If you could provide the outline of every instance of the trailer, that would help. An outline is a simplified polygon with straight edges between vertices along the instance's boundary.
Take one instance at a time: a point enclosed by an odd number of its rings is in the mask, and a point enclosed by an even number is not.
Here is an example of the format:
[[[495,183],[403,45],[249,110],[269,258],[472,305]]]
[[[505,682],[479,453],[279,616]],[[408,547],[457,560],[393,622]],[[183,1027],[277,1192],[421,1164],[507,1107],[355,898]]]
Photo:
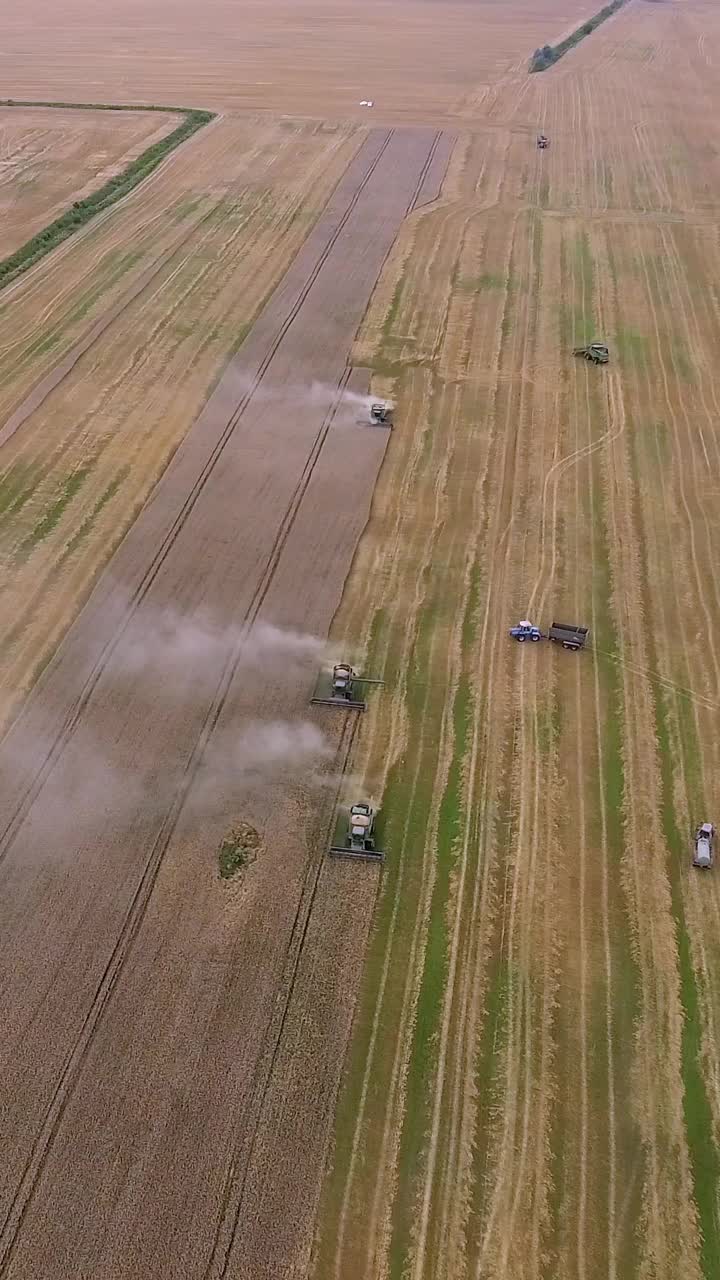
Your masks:
[[[376,848],[374,836],[375,815],[371,806],[365,802],[358,802],[350,808],[345,839],[345,843],[330,845],[329,855],[343,858],[379,862],[384,862],[384,852]]]
[[[696,830],[694,836],[694,845],[693,866],[697,868],[708,869],[712,867],[714,859],[714,840],[715,830],[712,823],[703,823]]]
[[[585,647],[589,630],[588,628],[574,624],[567,624],[553,621],[548,633],[548,639],[563,646],[567,650],[576,651]]]

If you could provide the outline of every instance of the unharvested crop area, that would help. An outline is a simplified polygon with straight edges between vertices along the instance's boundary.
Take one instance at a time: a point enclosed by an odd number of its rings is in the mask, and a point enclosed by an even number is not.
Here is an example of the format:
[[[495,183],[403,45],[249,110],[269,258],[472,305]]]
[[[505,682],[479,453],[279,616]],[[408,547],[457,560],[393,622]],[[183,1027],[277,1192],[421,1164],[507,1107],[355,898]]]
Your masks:
[[[23,54],[23,24],[3,18],[15,96],[91,97],[90,65],[119,100],[182,101],[225,113],[172,156],[138,193],[93,221],[4,295],[0,315],[0,587],[8,621],[0,662],[2,817],[0,828],[0,1278],[178,1276],[203,1280],[713,1280],[720,1272],[720,872],[690,869],[692,827],[720,817],[718,574],[720,267],[715,129],[720,18],[706,2],[630,3],[542,77],[525,72],[533,47],[561,40],[593,6],[402,3],[211,4],[204,9],[154,0],[155,24],[140,24],[135,0],[99,19],[79,0],[58,20],[55,6],[30,0],[39,43]],[[338,796],[380,803],[384,869],[326,858]],[[307,706],[329,647],[385,681],[361,719]],[[511,643],[507,629],[526,615],[545,627],[557,616],[591,627],[586,653]],[[396,402],[393,434],[361,425],[369,387]],[[611,346],[606,369],[572,359],[571,348],[597,337]],[[223,859],[240,831],[253,831],[252,855],[233,877]],[[358,98],[377,99],[359,124]]]
[[[104,112],[0,106],[0,259],[12,252],[76,201],[85,197],[122,169],[143,150],[168,133],[177,123],[177,117],[149,112],[108,113]]]

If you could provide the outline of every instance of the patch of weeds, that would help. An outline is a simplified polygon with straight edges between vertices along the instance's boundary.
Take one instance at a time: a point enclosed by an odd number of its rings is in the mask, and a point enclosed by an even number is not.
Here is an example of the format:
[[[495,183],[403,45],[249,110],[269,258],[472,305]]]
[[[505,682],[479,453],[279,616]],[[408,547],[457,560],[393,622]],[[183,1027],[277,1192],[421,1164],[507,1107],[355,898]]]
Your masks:
[[[676,338],[672,343],[672,354],[674,366],[682,379],[689,383],[695,383],[695,373],[694,368],[688,356],[686,347],[682,341]]]
[[[398,315],[404,286],[404,277],[401,277],[395,288],[392,299],[382,326],[383,339],[387,341],[391,337],[391,333]]]
[[[583,288],[583,294],[588,309],[592,311],[592,303],[594,288],[594,263],[587,233],[583,232],[575,238],[575,253],[581,276]]]
[[[245,822],[238,824],[230,830],[221,843],[218,853],[219,874],[221,879],[227,880],[232,879],[255,862],[261,842],[257,830]]]
[[[115,495],[129,473],[131,467],[125,466],[119,470],[98,499],[89,515],[84,519],[68,543],[59,562],[59,568],[70,558],[87,536],[101,511]]]
[[[17,553],[18,562],[22,561],[34,547],[52,532],[59,522],[67,508],[80,491],[95,465],[97,459],[93,458],[70,475],[65,482],[58,496],[32,530],[21,543]]]
[[[614,339],[618,355],[622,363],[627,367],[634,367],[640,370],[644,369],[647,362],[648,340],[646,336],[632,329],[620,326],[615,332]]]
[[[0,522],[5,517],[16,513],[33,494],[40,470],[38,466],[31,466],[25,463],[18,461],[11,466],[5,474],[0,477]]]
[[[459,293],[476,293],[485,290],[496,290],[508,288],[508,283],[502,275],[490,272],[486,272],[477,277],[468,277],[459,279],[456,288]]]

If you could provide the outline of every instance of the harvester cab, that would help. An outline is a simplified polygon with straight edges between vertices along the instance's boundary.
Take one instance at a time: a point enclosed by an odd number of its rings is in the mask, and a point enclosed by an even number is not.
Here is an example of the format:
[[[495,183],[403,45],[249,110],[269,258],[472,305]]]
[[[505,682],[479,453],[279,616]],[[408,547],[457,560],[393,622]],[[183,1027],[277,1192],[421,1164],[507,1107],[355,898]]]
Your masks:
[[[348,710],[366,711],[367,703],[356,695],[357,685],[383,685],[383,681],[359,676],[349,664],[340,663],[333,666],[330,678],[327,671],[321,673],[316,686],[316,693],[311,699],[311,705],[333,706]]]
[[[542,631],[528,620],[522,620],[515,626],[510,629],[510,636],[520,642],[524,642],[528,640],[532,642],[540,641],[543,637]]]
[[[605,343],[593,342],[587,346],[574,348],[572,353],[576,356],[582,356],[583,358],[596,364],[607,364],[609,360],[609,348]]]
[[[370,418],[371,424],[376,425],[391,426],[390,412],[391,414],[390,406],[383,402],[377,402],[370,405]]]
[[[349,814],[345,844],[330,846],[329,854],[345,858],[378,861],[384,861],[384,853],[376,849],[374,835],[375,815],[370,805],[364,802],[353,804]]]
[[[350,665],[344,664],[337,664],[333,667],[332,682],[332,696],[340,698],[351,699],[353,690],[353,682],[355,678],[355,673]]]
[[[694,847],[693,866],[704,869],[712,868],[714,857],[714,840],[715,830],[712,823],[703,823],[696,829],[694,837]]]

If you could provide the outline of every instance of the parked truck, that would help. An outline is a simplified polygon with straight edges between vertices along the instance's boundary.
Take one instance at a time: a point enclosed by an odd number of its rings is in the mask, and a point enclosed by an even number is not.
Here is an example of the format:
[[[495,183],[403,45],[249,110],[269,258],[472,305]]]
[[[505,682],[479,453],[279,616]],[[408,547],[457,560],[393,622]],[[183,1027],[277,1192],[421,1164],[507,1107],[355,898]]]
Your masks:
[[[715,831],[712,823],[703,823],[696,829],[694,837],[694,847],[693,866],[704,869],[709,869],[713,866],[714,854],[714,839]]]

